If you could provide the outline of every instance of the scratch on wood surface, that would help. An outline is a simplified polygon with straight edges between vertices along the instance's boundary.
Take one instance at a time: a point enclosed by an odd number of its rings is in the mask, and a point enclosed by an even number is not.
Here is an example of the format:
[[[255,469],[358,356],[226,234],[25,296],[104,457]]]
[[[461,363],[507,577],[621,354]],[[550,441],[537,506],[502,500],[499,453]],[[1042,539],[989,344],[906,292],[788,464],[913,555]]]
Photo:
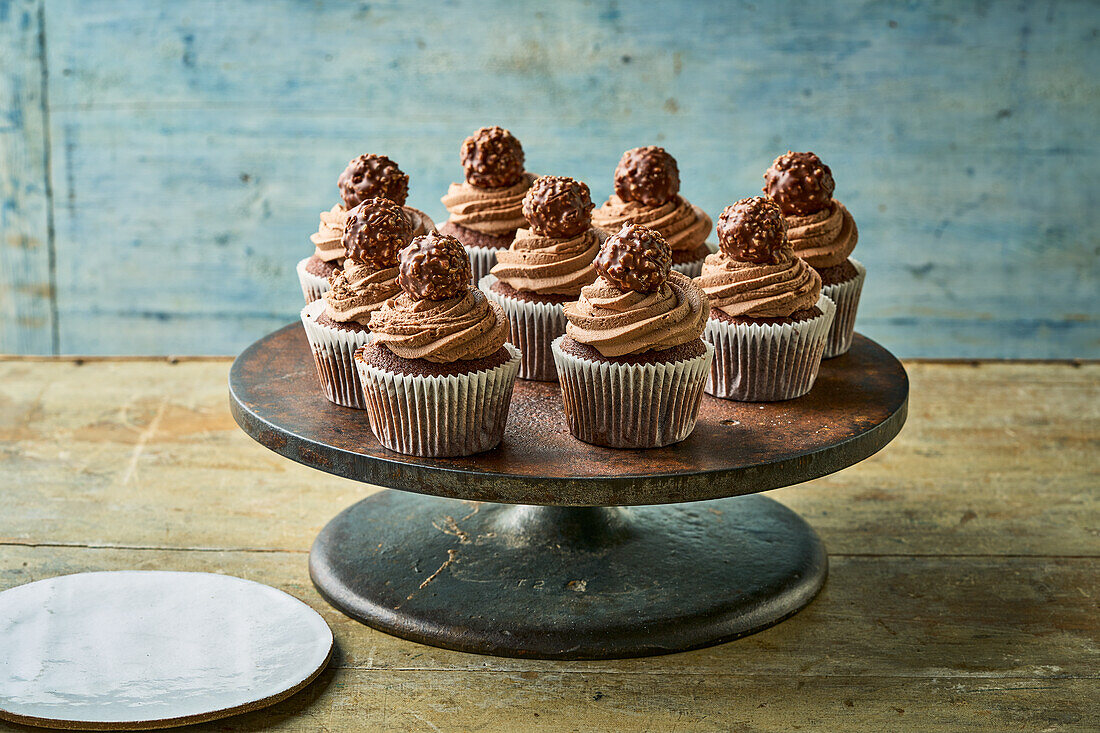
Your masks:
[[[43,419],[46,415],[43,400],[50,385],[49,381],[38,390],[36,395],[30,402],[28,407],[20,419],[15,422],[16,426],[14,430],[3,432],[3,437],[10,440],[21,439],[30,439],[35,437],[32,426],[37,420]]]
[[[442,730],[429,720],[423,716],[413,711],[409,711],[410,715],[426,725],[434,731],[440,732]]]
[[[304,555],[309,553],[308,548],[273,548],[240,546],[228,547],[174,545],[167,542],[160,544],[128,544],[84,541],[80,542],[52,541],[36,541],[10,536],[0,536],[0,547],[55,548],[69,548],[85,550],[111,550],[192,553],[224,553],[228,552],[243,553]],[[171,527],[166,529],[170,535]]]
[[[1058,689],[1053,686],[1017,686],[1013,687],[994,687],[976,688],[962,691],[967,694],[973,694],[991,692],[1018,691],[1019,690],[1045,690]]]
[[[156,412],[145,429],[138,438],[122,476],[121,485],[126,486],[136,474],[137,464],[148,442],[156,433],[167,406],[167,398],[160,401]]]
[[[459,521],[464,521],[474,516],[479,513],[482,502],[478,501],[473,502],[467,502],[473,504],[473,510],[469,513],[461,518]]]
[[[448,567],[454,563],[458,555],[458,551],[454,549],[447,549],[448,558],[441,564],[441,566],[419,585],[418,589],[409,594],[405,600],[411,600],[419,591],[424,589],[431,583]]]
[[[461,544],[469,544],[470,540],[469,535],[459,527],[455,519],[452,516],[446,515],[443,520],[445,526],[440,526],[440,524],[433,522],[434,527],[445,534],[457,537]]]

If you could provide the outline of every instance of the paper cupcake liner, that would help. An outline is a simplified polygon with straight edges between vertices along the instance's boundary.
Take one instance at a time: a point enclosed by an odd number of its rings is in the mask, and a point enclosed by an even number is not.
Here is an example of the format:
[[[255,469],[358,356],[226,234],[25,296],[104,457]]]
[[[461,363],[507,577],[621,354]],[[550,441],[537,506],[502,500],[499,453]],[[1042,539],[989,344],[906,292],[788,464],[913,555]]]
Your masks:
[[[671,269],[679,272],[690,278],[698,277],[701,273],[704,260],[700,260],[684,263],[673,264]]]
[[[522,354],[518,377],[525,380],[542,381],[558,381],[552,345],[553,340],[565,333],[567,322],[562,306],[558,304],[528,301],[500,294],[491,290],[491,286],[498,279],[490,274],[479,281],[479,288],[492,300],[501,305],[508,319],[510,328],[509,342],[515,345]]]
[[[328,279],[311,273],[306,270],[306,265],[311,258],[308,257],[298,262],[296,269],[306,303],[311,303],[322,298],[325,292],[329,291],[330,285]]]
[[[706,388],[707,394],[726,399],[750,402],[766,402],[793,399],[809,392],[816,378],[835,309],[833,301],[823,294],[815,304],[823,313],[810,320],[792,324],[732,324],[710,317],[703,336],[715,346],[715,357]]]
[[[498,248],[472,246],[464,245],[471,262],[472,283],[476,288],[483,277],[489,274],[491,270],[497,263]]]
[[[466,374],[444,376],[410,375],[392,372],[367,363],[360,350],[355,361],[364,389],[366,408],[372,432],[383,446],[399,453],[428,457],[446,457],[470,455],[494,448],[501,442],[505,428],[514,384],[520,361],[519,351],[512,344],[505,344],[512,356],[506,363],[492,369]]]
[[[855,267],[858,275],[843,283],[823,286],[822,293],[834,301],[836,308],[834,319],[828,336],[823,358],[831,358],[842,355],[850,349],[861,292],[866,275],[866,268],[855,259],[848,258]]]
[[[701,273],[706,256],[697,260],[684,263],[673,264],[672,269],[681,273],[690,278],[698,277]],[[711,252],[717,251],[716,246],[706,242],[706,245]]]
[[[325,395],[332,402],[342,406],[360,409],[366,408],[359,376],[355,366],[354,354],[358,348],[370,342],[370,333],[365,331],[347,331],[320,324],[316,322],[324,310],[324,299],[312,302],[302,310],[301,316],[317,369],[319,380]]]
[[[562,351],[562,336],[552,343],[570,432],[581,441],[616,448],[644,449],[668,445],[684,440],[694,429],[704,387],[714,352],[710,343],[703,355],[681,361],[656,364],[622,364],[584,359]]]

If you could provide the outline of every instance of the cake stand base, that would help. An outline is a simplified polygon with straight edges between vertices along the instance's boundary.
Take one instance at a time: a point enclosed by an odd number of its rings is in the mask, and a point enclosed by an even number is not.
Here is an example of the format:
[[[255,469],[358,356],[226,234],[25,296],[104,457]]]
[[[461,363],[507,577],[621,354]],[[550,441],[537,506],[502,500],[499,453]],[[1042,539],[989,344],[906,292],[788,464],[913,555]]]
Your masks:
[[[321,532],[310,551],[310,577],[325,599],[347,615],[384,632],[429,645],[489,655],[552,659],[600,659],[633,657],[678,652],[732,640],[771,626],[804,608],[821,588],[827,573],[826,552],[815,532],[795,513],[774,501],[757,495],[673,505],[630,507],[543,507],[469,502],[387,490],[369,497],[340,513]]]

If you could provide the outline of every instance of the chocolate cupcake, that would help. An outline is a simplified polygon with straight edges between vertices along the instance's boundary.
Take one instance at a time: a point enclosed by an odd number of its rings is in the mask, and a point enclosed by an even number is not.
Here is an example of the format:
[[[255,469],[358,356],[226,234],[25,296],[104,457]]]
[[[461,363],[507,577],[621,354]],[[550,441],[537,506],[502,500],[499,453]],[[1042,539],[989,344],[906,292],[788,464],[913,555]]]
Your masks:
[[[565,334],[552,343],[570,432],[581,441],[617,448],[652,448],[683,441],[693,431],[714,348],[701,339],[710,308],[704,294],[688,277],[672,268],[671,249],[660,233],[640,225],[627,224],[604,242],[594,264],[600,278],[582,289],[580,300],[563,306],[568,323]]]
[[[691,277],[698,275],[704,259],[714,249],[705,243],[712,226],[712,219],[699,208],[691,204],[679,194],[680,182],[678,167],[674,158],[661,147],[648,146],[625,151],[614,174],[615,193],[593,215],[593,224],[610,234],[619,230],[623,224],[630,222],[644,225],[661,233],[672,249],[672,268]]]
[[[436,457],[469,455],[494,448],[502,439],[520,358],[518,349],[507,343],[509,327],[502,309],[470,284],[470,261],[461,243],[455,238],[434,232],[418,237],[400,253],[398,282],[402,292],[371,315],[372,342],[355,353],[372,432],[385,447],[404,454]]]
[[[597,277],[593,262],[605,237],[602,232],[591,226],[592,204],[588,188],[585,184],[566,177],[544,176],[535,180],[523,199],[523,211],[529,227],[519,229],[510,248],[497,252],[497,265],[478,283],[491,299],[501,305],[510,323],[510,342],[519,348],[522,356],[519,378],[555,382],[557,374],[551,345],[555,338],[565,333],[567,323],[561,304],[578,299],[583,286],[591,284]]]
[[[497,252],[510,246],[518,229],[526,225],[522,210],[522,199],[536,176],[524,171],[524,153],[521,144],[508,130],[496,126],[481,128],[463,142],[461,149],[461,160],[465,173],[465,183],[452,183],[442,201],[449,213],[449,219],[438,228],[440,232],[454,237],[464,244],[471,259],[473,283],[477,284],[491,269],[496,262]]]
[[[787,221],[789,239],[795,254],[807,262],[821,277],[824,294],[835,302],[836,312],[823,357],[830,358],[847,352],[851,344],[858,305],[866,273],[862,264],[849,256],[858,242],[858,230],[852,217],[843,204],[833,198],[835,183],[829,167],[813,152],[799,153],[789,152],[776,159],[764,175],[765,183],[763,191],[779,205]]]
[[[711,310],[704,337],[715,346],[715,357],[706,389],[710,395],[740,401],[779,401],[798,397],[810,391],[816,378],[835,309],[832,301],[821,293],[820,275],[794,254],[786,235],[787,226],[779,206],[769,198],[757,197],[738,201],[724,210],[717,226],[720,251],[707,257],[700,276],[695,280],[709,299]]]
[[[435,229],[434,222],[423,212],[405,205],[408,192],[408,178],[394,162],[385,156],[371,154],[360,156],[350,162],[338,179],[338,185],[342,201],[327,211],[321,212],[319,230],[310,237],[315,249],[314,254],[298,262],[296,269],[306,302],[310,303],[319,299],[329,288],[329,280],[342,266],[345,256],[342,239],[348,211],[367,199],[386,198],[402,206],[413,227],[414,237]]]
[[[398,293],[398,252],[412,240],[413,226],[402,207],[389,199],[376,198],[363,201],[348,212],[342,244],[347,253],[342,270],[337,270],[331,279],[331,288],[301,311],[301,316],[317,367],[320,383],[327,398],[336,404],[362,409],[366,407],[354,358],[356,350],[370,341],[369,322],[372,314]]]

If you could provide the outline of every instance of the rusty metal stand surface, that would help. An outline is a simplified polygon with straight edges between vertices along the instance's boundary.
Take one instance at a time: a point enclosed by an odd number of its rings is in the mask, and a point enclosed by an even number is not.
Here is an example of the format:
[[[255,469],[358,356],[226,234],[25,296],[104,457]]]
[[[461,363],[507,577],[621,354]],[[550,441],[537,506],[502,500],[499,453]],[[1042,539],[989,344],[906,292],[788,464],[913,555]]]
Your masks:
[[[327,472],[401,490],[376,493],[340,513],[321,532],[310,551],[310,574],[319,592],[340,611],[375,628],[419,642],[473,653],[552,659],[619,658],[677,652],[732,640],[782,621],[807,605],[824,583],[828,568],[824,547],[812,529],[796,514],[764,496],[741,496],[809,480],[857,463],[883,447],[899,432],[907,414],[908,380],[900,363],[883,348],[858,334],[848,355],[824,362],[815,390],[799,400],[764,404],[736,403],[705,397],[696,431],[682,444],[649,451],[614,451],[575,441],[565,427],[556,385],[517,381],[505,443],[494,451],[468,458],[428,459],[397,455],[381,447],[370,432],[365,413],[332,405],[322,397],[301,326],[295,323],[256,342],[236,359],[230,373],[231,409],[243,431],[277,453]]]

